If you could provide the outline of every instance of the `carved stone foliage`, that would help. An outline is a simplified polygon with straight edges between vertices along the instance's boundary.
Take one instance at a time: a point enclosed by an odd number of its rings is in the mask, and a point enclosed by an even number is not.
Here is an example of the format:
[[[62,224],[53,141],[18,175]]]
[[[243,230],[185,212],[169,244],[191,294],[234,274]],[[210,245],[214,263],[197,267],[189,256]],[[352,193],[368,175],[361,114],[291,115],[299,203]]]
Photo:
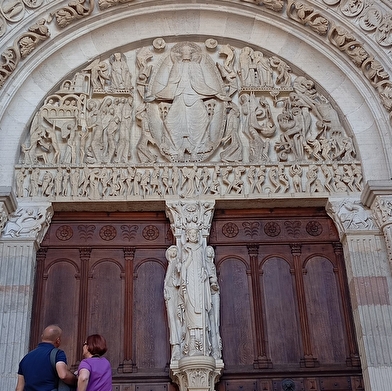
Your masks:
[[[185,197],[208,194],[215,196],[230,195],[237,197],[274,193],[359,192],[362,188],[362,173],[352,138],[345,130],[333,105],[311,79],[293,72],[289,64],[279,57],[248,46],[236,47],[210,38],[203,43],[183,42],[168,45],[162,38],[157,38],[150,45],[130,53],[114,52],[105,59],[97,58],[69,79],[62,82],[60,89],[48,96],[33,118],[27,139],[22,143],[20,164],[16,168],[17,197],[40,197],[59,200],[68,198],[91,199],[166,197],[179,194]],[[382,73],[375,71],[373,78],[376,84],[383,80]],[[372,68],[375,62],[368,62],[365,67]]]
[[[22,20],[29,9],[34,9],[38,8],[43,4],[43,0],[3,0],[0,4],[0,37],[4,35],[6,31],[7,27],[7,23],[17,23]]]
[[[5,82],[15,70],[21,60],[28,56],[36,48],[39,43],[49,38],[50,34],[49,30],[44,19],[41,19],[31,26],[29,27],[28,31],[17,38],[14,42],[12,47],[8,47],[1,53],[0,76],[0,89],[4,84]],[[0,20],[0,32],[1,30],[1,18]]]
[[[66,27],[74,21],[82,18],[87,16],[91,14],[94,8],[94,0],[72,0],[67,6],[57,10],[53,15],[56,19],[57,23],[60,27]]]

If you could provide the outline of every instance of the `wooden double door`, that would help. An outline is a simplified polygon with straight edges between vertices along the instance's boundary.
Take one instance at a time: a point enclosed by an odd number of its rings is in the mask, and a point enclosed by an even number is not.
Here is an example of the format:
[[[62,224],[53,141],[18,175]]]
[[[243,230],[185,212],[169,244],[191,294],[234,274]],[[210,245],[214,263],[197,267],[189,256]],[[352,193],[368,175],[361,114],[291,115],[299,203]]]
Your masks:
[[[208,242],[215,248],[215,259],[220,287],[220,324],[225,368],[216,389],[220,391],[344,391],[363,390],[362,376],[353,322],[342,249],[334,224],[322,208],[216,210]],[[175,391],[177,386],[170,381],[169,372],[170,351],[167,320],[163,295],[163,283],[167,265],[164,252],[174,241],[165,212],[111,213],[56,213],[38,253],[32,327],[31,348],[38,343],[43,328],[50,323],[59,324],[63,330],[62,348],[66,351],[69,365],[76,367],[82,356],[82,344],[88,334],[99,333],[106,337],[109,349],[106,356],[112,364],[114,391]]]

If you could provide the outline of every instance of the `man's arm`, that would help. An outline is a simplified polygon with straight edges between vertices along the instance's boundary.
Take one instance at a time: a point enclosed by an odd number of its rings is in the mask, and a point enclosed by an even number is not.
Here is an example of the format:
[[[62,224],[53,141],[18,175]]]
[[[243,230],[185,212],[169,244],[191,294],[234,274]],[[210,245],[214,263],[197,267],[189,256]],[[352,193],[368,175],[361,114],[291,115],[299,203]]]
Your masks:
[[[66,364],[62,361],[58,361],[56,364],[56,370],[59,377],[62,380],[67,384],[69,385],[73,385],[73,386],[77,384],[77,377],[68,369],[67,364]]]
[[[18,374],[17,383],[15,391],[24,391],[25,381],[24,377],[25,376]]]

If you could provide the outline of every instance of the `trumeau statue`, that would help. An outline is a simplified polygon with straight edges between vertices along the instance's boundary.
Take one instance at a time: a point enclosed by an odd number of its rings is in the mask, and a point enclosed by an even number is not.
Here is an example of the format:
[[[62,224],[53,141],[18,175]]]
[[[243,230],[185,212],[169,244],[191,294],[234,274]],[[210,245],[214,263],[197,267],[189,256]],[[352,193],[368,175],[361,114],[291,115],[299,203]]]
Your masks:
[[[164,292],[170,332],[170,342],[172,349],[171,361],[177,361],[184,357],[201,356],[210,356],[217,360],[221,359],[222,344],[219,329],[219,322],[220,294],[214,259],[215,255],[212,247],[207,245],[206,237],[211,225],[213,203],[203,201],[189,202],[170,202],[167,211],[176,240],[176,244],[168,248],[166,255],[168,266],[164,284]]]
[[[74,199],[82,200],[152,198],[163,198],[168,195],[192,197],[201,195],[243,197],[308,192],[345,193],[362,191],[362,176],[353,141],[344,128],[333,105],[319,90],[312,80],[294,72],[283,59],[248,46],[238,47],[209,38],[204,43],[190,42],[167,43],[163,38],[156,38],[150,45],[129,53],[114,52],[105,59],[97,58],[68,80],[63,81],[59,90],[49,95],[32,120],[27,138],[21,145],[21,159],[16,168],[17,197],[40,197],[51,200]]]

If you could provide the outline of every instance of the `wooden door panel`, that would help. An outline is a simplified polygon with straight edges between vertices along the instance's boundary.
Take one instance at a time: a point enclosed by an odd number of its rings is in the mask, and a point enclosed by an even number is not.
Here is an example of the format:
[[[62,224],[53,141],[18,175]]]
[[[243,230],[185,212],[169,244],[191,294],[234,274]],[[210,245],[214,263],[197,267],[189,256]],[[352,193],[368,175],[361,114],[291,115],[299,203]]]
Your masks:
[[[46,325],[53,324],[59,324],[66,330],[70,330],[70,333],[64,333],[62,337],[62,347],[67,348],[68,357],[73,357],[77,354],[73,336],[77,334],[77,325],[78,303],[80,282],[77,278],[79,270],[76,264],[71,257],[67,257],[68,254],[62,254],[62,258],[55,258],[56,254],[52,254],[49,265],[46,269],[43,277],[44,289],[42,296],[42,316],[37,318],[33,317],[32,321],[36,322],[41,332]],[[68,360],[69,365],[74,362]]]
[[[92,334],[100,334],[106,337],[108,349],[106,356],[110,362],[118,366],[122,359],[121,355],[124,325],[124,291],[123,268],[113,259],[101,258],[95,262],[89,272],[88,285],[88,310],[87,329],[86,336]]]
[[[347,357],[347,353],[345,344],[344,321],[341,311],[339,300],[340,295],[338,290],[336,277],[332,263],[324,257],[317,256],[311,258],[306,264],[306,272],[304,275],[304,281],[306,292],[306,300],[309,319],[312,344],[314,355],[321,362],[326,364],[337,363],[344,363]]]
[[[268,344],[268,354],[274,366],[291,363],[292,365],[299,366],[303,351],[301,347],[300,329],[293,276],[291,272],[289,263],[284,259],[277,257],[271,257],[263,263],[260,279],[260,284],[262,288],[263,296],[264,317],[266,326],[266,333]]]
[[[252,326],[252,315],[250,298],[251,296],[247,271],[247,266],[242,259],[235,258],[227,258],[219,264],[219,280],[221,295],[221,303],[226,303],[221,308],[221,336],[223,341],[227,341],[227,343],[223,342],[223,358],[226,366],[231,367],[252,366],[255,358],[254,341]]]
[[[135,363],[138,369],[148,371],[159,367],[163,371],[168,361],[169,349],[167,328],[168,329],[164,308],[165,309],[163,297],[163,284],[165,273],[163,262],[157,259],[146,259],[138,263],[138,267],[135,270],[134,293],[134,319],[135,341]]]

